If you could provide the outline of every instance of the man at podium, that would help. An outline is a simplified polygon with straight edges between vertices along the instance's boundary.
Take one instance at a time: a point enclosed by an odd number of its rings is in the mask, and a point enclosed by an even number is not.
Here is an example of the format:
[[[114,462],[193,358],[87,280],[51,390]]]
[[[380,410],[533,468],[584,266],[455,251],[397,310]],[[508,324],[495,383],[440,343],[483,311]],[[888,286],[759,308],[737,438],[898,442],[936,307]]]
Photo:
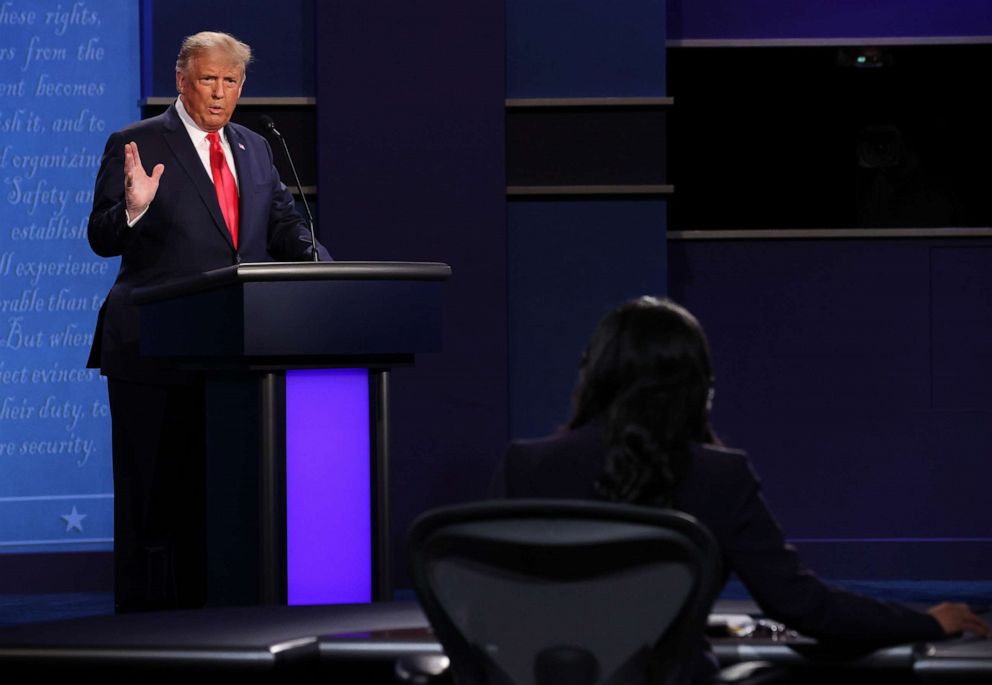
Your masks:
[[[93,207],[88,226],[89,246],[101,257],[121,256],[120,271],[99,313],[88,366],[98,367],[107,378],[111,412],[115,501],[115,607],[118,612],[201,606],[205,600],[205,540],[204,386],[200,375],[139,354],[139,312],[130,300],[131,290],[243,262],[314,261],[310,230],[273,165],[272,151],[263,137],[230,121],[242,91],[251,48],[227,33],[203,32],[185,38],[176,62],[177,101],[163,114],[131,125],[109,136],[96,181]],[[315,244],[320,261],[332,259],[320,243]]]

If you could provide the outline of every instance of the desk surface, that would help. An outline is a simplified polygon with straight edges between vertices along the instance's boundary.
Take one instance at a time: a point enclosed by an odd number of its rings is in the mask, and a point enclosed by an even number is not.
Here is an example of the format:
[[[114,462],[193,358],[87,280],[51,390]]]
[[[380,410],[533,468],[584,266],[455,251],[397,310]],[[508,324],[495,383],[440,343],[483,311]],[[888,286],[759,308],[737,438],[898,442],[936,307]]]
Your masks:
[[[289,607],[251,607],[106,616],[0,628],[0,670],[4,664],[86,665],[122,662],[159,667],[223,665],[258,671],[279,670],[285,663],[351,661],[390,661],[402,656],[443,653],[419,607],[413,601],[364,605]],[[925,682],[988,681],[992,676],[992,641],[968,637],[917,645],[902,645],[874,651],[839,650],[793,634],[781,639],[758,638],[712,639],[714,651],[723,664],[760,660],[779,664],[847,667],[909,671]],[[753,605],[720,602],[716,612],[739,614],[754,610]]]
[[[992,678],[992,641],[969,636],[933,643],[909,644],[876,649],[823,645],[814,640],[791,633],[779,638],[710,638],[713,651],[723,666],[749,661],[766,661],[774,664],[813,667],[851,668],[860,670],[912,672],[920,681],[937,683],[966,681],[987,682]],[[416,654],[439,655],[444,653],[427,626],[400,630],[394,629],[366,632],[332,633],[320,635],[319,648],[322,658],[368,660],[395,659]],[[749,602],[719,602],[710,622],[719,622],[728,615],[757,614],[757,608]]]

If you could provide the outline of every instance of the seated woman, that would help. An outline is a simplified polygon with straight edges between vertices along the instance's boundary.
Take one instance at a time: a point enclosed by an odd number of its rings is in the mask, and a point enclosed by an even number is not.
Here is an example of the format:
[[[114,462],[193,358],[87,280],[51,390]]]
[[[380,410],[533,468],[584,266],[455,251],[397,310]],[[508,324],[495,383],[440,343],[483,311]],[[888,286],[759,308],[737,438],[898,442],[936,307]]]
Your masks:
[[[620,305],[601,322],[586,351],[574,396],[573,414],[565,431],[543,439],[512,442],[493,480],[494,496],[596,499],[674,508],[694,516],[712,531],[722,552],[727,572],[736,572],[765,614],[811,637],[883,644],[933,640],[966,630],[988,637],[990,628],[963,604],[942,602],[925,613],[830,587],[803,568],[762,497],[758,479],[745,453],[720,446],[708,421],[713,394],[709,348],[699,322],[685,309],[670,301],[644,297]]]

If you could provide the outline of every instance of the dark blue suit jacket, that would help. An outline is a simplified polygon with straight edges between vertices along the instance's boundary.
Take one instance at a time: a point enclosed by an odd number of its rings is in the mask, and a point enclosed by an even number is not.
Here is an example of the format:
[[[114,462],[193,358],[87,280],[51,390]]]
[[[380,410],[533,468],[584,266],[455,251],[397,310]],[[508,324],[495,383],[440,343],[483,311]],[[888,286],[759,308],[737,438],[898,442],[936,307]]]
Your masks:
[[[236,251],[220,209],[212,179],[206,171],[173,104],[164,114],[136,123],[109,136],[96,182],[93,208],[87,228],[91,247],[99,256],[122,258],[119,274],[99,314],[89,365],[112,377],[141,382],[175,382],[179,377],[162,362],[138,356],[139,320],[137,307],[129,301],[133,288],[159,284],[175,278],[246,262],[285,261],[313,261],[308,226],[296,211],[293,200],[274,168],[271,148],[262,136],[231,122],[225,129],[232,150],[239,183],[239,245]],[[145,170],[150,173],[158,162],[165,166],[156,197],[146,213],[134,227],[127,227],[124,197],[124,144],[135,141]],[[330,254],[320,245],[319,258],[330,261]]]
[[[699,519],[714,535],[722,552],[726,571],[737,573],[765,614],[813,638],[889,644],[941,639],[944,635],[937,621],[928,615],[897,604],[884,602],[829,586],[801,566],[795,550],[787,544],[783,532],[771,514],[760,491],[760,483],[744,452],[706,445],[696,447],[687,474],[675,492],[674,507]],[[494,476],[493,495],[510,497],[596,498],[594,483],[602,471],[605,452],[604,429],[597,423],[573,431],[538,440],[513,442]]]

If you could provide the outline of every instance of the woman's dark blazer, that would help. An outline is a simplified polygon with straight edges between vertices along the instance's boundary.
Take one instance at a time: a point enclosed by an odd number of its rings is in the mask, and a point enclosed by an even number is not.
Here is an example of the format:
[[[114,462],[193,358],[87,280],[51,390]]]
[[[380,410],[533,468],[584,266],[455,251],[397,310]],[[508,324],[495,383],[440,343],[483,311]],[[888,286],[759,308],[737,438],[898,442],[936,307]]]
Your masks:
[[[687,474],[675,492],[674,507],[697,518],[714,534],[722,552],[726,571],[736,573],[767,616],[809,636],[824,639],[890,644],[939,639],[944,636],[938,622],[928,615],[897,604],[883,602],[828,586],[800,565],[795,549],[786,543],[783,532],[771,514],[760,491],[760,484],[745,452],[706,445],[696,446]],[[493,496],[517,498],[538,497],[597,499],[593,485],[602,470],[605,452],[604,432],[599,424],[593,424],[543,439],[512,442],[493,479]]]

